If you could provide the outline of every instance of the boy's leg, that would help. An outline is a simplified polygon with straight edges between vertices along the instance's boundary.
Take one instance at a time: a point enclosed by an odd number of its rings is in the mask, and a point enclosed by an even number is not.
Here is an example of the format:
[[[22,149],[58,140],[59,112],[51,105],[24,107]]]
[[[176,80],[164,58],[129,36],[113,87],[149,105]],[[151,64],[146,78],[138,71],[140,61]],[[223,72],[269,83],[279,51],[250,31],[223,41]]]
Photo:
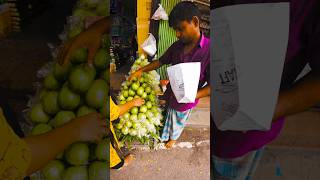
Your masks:
[[[179,111],[173,110],[172,121],[173,132],[171,137],[169,138],[172,140],[177,140],[180,136],[191,114],[192,109],[188,109],[190,110],[183,111]]]
[[[254,151],[250,152],[242,157],[229,159],[225,159],[213,156],[213,179],[218,180],[251,180],[255,170],[258,165],[262,155],[263,149],[262,147],[261,149]]]
[[[172,131],[171,120],[170,122],[172,111],[171,113],[172,109],[168,108],[166,112],[165,118],[165,122],[162,132],[161,137],[161,141],[164,142],[169,140],[170,134]]]
[[[260,160],[264,151],[264,148],[260,148],[262,149],[258,149],[255,154],[252,164],[250,168],[247,176],[245,180],[252,180],[254,174],[256,170],[258,165],[259,165]]]
[[[186,123],[190,116],[192,110],[191,109],[186,111],[178,111],[171,109],[171,114],[170,117],[172,118],[168,120],[171,121],[170,124],[172,126],[172,130],[170,134],[170,140],[166,143],[166,147],[171,149],[176,142],[176,141],[180,136],[184,128]]]

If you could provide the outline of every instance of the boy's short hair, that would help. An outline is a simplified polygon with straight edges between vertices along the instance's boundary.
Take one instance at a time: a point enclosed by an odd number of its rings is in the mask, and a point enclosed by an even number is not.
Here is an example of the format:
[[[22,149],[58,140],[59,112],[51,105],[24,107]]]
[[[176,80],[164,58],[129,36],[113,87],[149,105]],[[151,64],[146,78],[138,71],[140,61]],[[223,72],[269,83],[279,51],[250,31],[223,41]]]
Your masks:
[[[200,17],[201,14],[199,8],[192,2],[188,1],[185,1],[178,3],[172,10],[169,16],[169,26],[172,27],[176,27],[178,24],[179,23],[183,21],[187,21],[190,22],[194,16]]]

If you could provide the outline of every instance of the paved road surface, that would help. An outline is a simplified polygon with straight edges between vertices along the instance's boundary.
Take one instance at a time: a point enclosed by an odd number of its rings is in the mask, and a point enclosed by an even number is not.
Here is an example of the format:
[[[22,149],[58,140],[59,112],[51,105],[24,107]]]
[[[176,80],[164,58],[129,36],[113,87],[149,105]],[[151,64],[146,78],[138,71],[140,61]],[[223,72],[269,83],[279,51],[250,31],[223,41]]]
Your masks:
[[[155,151],[147,151],[142,149],[138,149],[132,152],[135,154],[136,158],[130,165],[118,171],[116,170],[111,170],[111,179],[122,180],[158,180],[162,179],[171,180],[210,180],[210,164],[209,157],[210,153],[209,142],[209,131],[206,129],[199,129],[187,128],[180,140],[183,142],[178,143],[176,147],[172,149],[162,149]]]

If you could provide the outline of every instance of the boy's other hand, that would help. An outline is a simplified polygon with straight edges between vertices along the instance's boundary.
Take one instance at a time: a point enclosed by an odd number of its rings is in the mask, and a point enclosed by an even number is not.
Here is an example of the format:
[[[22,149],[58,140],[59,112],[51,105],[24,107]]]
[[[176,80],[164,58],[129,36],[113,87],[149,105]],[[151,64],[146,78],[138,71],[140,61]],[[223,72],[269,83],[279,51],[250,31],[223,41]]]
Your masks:
[[[58,62],[61,64],[66,64],[70,59],[70,58],[75,51],[76,50],[80,48],[87,48],[88,52],[88,64],[92,64],[96,53],[98,50],[101,44],[101,33],[100,33],[94,29],[89,29],[85,31],[84,31],[77,36],[67,42],[64,46],[60,51],[58,57]]]
[[[145,100],[141,98],[137,98],[132,100],[135,107],[136,105],[136,107],[139,106],[140,106],[144,104],[145,102]]]
[[[90,141],[88,142],[100,141],[104,136],[108,134],[109,131],[107,125],[106,119],[103,119],[101,115],[98,113],[90,113],[90,114],[83,116],[77,118],[70,122],[75,132],[75,135],[79,141]]]
[[[131,81],[135,78],[139,78],[138,79],[142,76],[143,71],[140,69],[136,71],[129,76],[128,80]]]

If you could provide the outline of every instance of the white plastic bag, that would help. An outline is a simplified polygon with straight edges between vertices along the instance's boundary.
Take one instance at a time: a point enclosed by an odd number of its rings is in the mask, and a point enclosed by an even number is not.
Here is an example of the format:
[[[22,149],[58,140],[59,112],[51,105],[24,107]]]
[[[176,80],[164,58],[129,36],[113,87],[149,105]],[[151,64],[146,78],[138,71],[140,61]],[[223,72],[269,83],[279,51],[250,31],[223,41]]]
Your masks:
[[[157,50],[156,44],[156,40],[154,36],[150,33],[149,32],[149,36],[144,42],[141,46],[144,51],[150,56],[154,56]]]
[[[213,84],[211,100],[213,117],[216,126],[221,130],[233,130],[237,131],[258,130],[266,130],[270,129],[279,91],[287,47],[289,30],[289,3],[259,3],[257,4],[247,4],[227,6],[212,10],[211,14],[211,18],[215,20],[211,24],[213,44],[211,47],[212,60],[211,67],[211,84]]]
[[[151,19],[158,20],[168,20],[168,16],[166,12],[162,6],[163,5],[159,4],[159,8],[156,10]]]
[[[170,83],[172,90],[176,98],[179,103],[194,103],[198,89],[199,80],[200,76],[201,63],[199,62],[194,62],[190,63],[181,63],[167,68],[167,71]]]

